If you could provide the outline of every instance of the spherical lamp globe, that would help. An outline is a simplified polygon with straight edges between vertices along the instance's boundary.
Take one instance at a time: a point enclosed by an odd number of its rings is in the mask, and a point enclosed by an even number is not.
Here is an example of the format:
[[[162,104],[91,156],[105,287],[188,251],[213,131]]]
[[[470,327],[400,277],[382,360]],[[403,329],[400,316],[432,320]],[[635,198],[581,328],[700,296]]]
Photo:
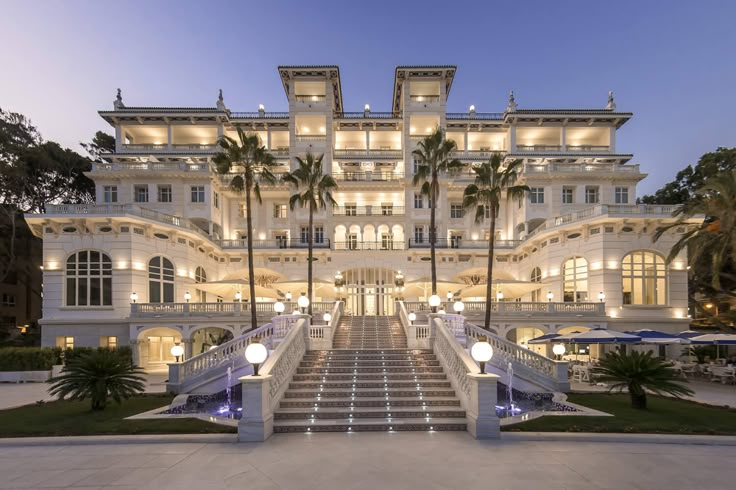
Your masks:
[[[267,359],[268,352],[266,348],[263,344],[257,343],[252,343],[247,346],[245,353],[245,357],[247,361],[254,367],[254,372],[253,376],[259,376],[258,371],[259,365],[263,363]]]
[[[331,320],[332,320],[332,316],[329,312],[325,312],[323,316],[323,320],[325,321],[328,326]]]
[[[303,313],[309,305],[309,300],[306,296],[305,293],[301,293],[303,294],[298,298],[297,303],[298,305],[302,310]]]
[[[428,301],[430,307],[432,307],[433,311],[436,311],[437,307],[441,304],[441,298],[437,295],[435,294],[431,296],[430,297]]]
[[[465,306],[463,302],[460,300],[456,300],[453,305],[453,309],[457,314],[461,314],[464,310]]]
[[[560,344],[555,344],[552,349],[553,353],[559,358],[561,358],[561,356],[565,354],[566,350],[565,346],[563,344],[559,343]]]
[[[172,356],[174,356],[176,360],[176,362],[179,362],[179,358],[183,356],[184,354],[184,347],[177,343],[172,347],[170,351]]]
[[[493,355],[493,349],[491,345],[486,341],[479,341],[474,344],[471,349],[471,355],[474,360],[478,362],[480,366],[481,374],[485,374],[485,364],[490,361]]]
[[[284,312],[285,308],[285,304],[280,301],[278,301],[274,303],[274,311],[279,315],[280,315]]]
[[[410,312],[408,316],[408,320],[410,321],[410,324],[413,324],[417,317],[415,312]]]

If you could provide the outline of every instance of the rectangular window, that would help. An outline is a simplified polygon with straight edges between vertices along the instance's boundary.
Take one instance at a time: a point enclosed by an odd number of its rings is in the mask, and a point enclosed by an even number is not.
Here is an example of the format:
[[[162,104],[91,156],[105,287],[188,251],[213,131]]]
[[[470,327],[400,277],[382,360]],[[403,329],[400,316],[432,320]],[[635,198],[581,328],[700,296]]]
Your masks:
[[[357,206],[355,203],[345,204],[345,215],[348,216],[357,216]]]
[[[420,165],[417,159],[414,159],[413,162],[413,174],[417,174],[419,166]]]
[[[308,244],[309,238],[309,231],[308,227],[301,227],[300,230],[300,242],[303,244]]]
[[[574,202],[574,195],[575,189],[574,187],[564,186],[562,189],[562,203],[565,204],[573,204]]]
[[[278,248],[287,248],[288,244],[288,236],[285,234],[278,234],[274,237],[277,243]]]
[[[117,348],[117,337],[115,336],[103,336],[101,337],[100,338],[100,347],[109,348],[109,349],[113,349]]]
[[[273,209],[273,217],[279,219],[283,219],[287,218],[287,205],[285,204],[274,204]]]
[[[424,242],[424,227],[418,226],[417,225],[414,229],[414,242],[420,244]]]
[[[483,206],[483,213],[484,219],[490,219],[490,206],[485,205],[487,206]]]
[[[117,186],[103,186],[103,199],[104,203],[114,203],[118,202],[117,190]]]
[[[461,241],[462,239],[462,235],[458,234],[452,234],[450,238],[450,244],[451,248],[460,248]]]
[[[73,349],[74,347],[74,337],[66,336],[58,336],[60,337],[56,337],[56,347],[58,347],[62,349]]]
[[[191,186],[191,203],[205,203],[205,186]]]
[[[381,205],[381,214],[384,216],[392,216],[393,214],[393,204],[389,203],[385,203]]]
[[[165,203],[172,203],[172,186],[169,184],[165,184],[163,185],[158,185],[158,202]]]
[[[533,204],[544,204],[544,187],[530,187],[530,202]]]
[[[381,236],[381,246],[382,250],[389,250],[393,249],[393,240],[392,235],[385,233],[384,232]]]
[[[585,200],[586,204],[599,204],[599,186],[586,186],[585,191]]]
[[[320,244],[324,243],[324,228],[321,226],[316,226],[314,229],[314,243],[316,243]]]
[[[451,203],[450,206],[450,218],[453,219],[459,219],[463,218],[464,212],[464,211],[463,207],[461,203]]]
[[[347,245],[349,250],[357,250],[358,246],[358,241],[357,234],[352,233],[354,234],[351,234],[347,235]]]
[[[419,209],[423,208],[423,197],[420,193],[415,193],[414,196],[414,207],[415,209]]]
[[[149,199],[148,196],[148,185],[134,185],[134,201],[138,203],[147,203]]]
[[[218,209],[219,209],[219,193],[215,193],[217,192],[213,193],[213,197],[214,207]]]
[[[615,204],[629,204],[628,188],[626,187],[615,187]]]

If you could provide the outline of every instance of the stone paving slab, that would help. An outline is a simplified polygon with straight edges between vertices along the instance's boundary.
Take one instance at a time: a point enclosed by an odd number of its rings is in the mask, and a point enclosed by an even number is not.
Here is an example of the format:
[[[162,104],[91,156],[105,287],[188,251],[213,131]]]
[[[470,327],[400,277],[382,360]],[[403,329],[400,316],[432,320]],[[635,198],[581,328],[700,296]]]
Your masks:
[[[212,440],[205,442],[178,442],[173,438],[163,437],[160,444],[110,442],[106,444],[65,445],[66,438],[51,446],[5,445],[0,452],[0,488],[127,488],[163,490],[172,489],[401,489],[505,489],[586,490],[607,488],[620,490],[665,489],[669,490],[730,488],[736,479],[736,447],[636,442],[617,443],[574,440],[541,441],[523,440],[514,434],[497,441],[476,441],[465,433],[359,433],[355,434],[294,434],[276,435],[262,444],[237,444]]]

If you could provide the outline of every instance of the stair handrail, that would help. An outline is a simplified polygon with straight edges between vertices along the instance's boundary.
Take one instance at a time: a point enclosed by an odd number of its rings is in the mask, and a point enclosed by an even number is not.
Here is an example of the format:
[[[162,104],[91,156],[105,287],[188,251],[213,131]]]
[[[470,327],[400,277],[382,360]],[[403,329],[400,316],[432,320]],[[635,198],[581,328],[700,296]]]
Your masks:
[[[468,350],[481,337],[485,337],[493,349],[493,356],[489,363],[502,371],[507,372],[509,362],[511,363],[515,374],[521,378],[554,391],[565,391],[569,389],[569,381],[567,368],[569,364],[565,361],[556,361],[501,337],[479,326],[465,322],[464,327]]]
[[[448,378],[460,401],[463,408],[467,410],[471,402],[472,386],[468,374],[480,374],[480,369],[476,363],[457,341],[454,335],[450,332],[441,316],[434,314],[430,314],[429,323],[435,334],[434,339],[434,352],[443,367]]]
[[[428,348],[431,346],[432,334],[432,329],[430,323],[422,324],[412,323],[408,318],[408,313],[404,301],[397,301],[399,314],[399,319],[407,339],[407,344],[408,348]]]
[[[278,346],[264,363],[260,371],[263,376],[270,375],[268,391],[269,395],[268,403],[272,412],[276,409],[288,386],[307,349],[306,331],[309,325],[309,317],[300,317]]]

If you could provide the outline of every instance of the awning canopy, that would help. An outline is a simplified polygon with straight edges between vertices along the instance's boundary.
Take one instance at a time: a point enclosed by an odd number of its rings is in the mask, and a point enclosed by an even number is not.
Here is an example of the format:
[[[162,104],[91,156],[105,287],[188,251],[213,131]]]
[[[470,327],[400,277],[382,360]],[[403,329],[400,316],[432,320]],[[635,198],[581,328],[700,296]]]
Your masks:
[[[687,344],[691,343],[687,339],[674,335],[659,331],[648,329],[641,329],[637,330],[624,332],[628,334],[640,337],[642,343],[661,344]]]
[[[691,343],[697,345],[736,345],[736,335],[728,334],[707,334],[693,337],[690,340]]]
[[[602,344],[625,343],[634,343],[641,342],[642,338],[638,336],[616,331],[604,329],[592,329],[585,332],[574,334],[569,334],[565,340],[566,342],[576,344]],[[558,340],[563,340],[560,337]]]
[[[540,344],[552,342],[558,340],[561,336],[561,334],[553,333],[549,333],[532,339],[527,342],[529,344]]]

